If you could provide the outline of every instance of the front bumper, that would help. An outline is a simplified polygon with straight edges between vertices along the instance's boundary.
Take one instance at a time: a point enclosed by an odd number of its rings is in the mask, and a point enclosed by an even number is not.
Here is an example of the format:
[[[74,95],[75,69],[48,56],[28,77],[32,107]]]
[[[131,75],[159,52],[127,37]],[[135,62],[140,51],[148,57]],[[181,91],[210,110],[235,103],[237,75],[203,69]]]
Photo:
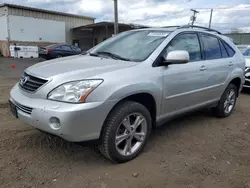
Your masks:
[[[112,108],[116,103],[116,101],[99,102],[76,104],[66,103],[37,98],[32,98],[25,95],[21,93],[17,85],[11,90],[10,96],[10,100],[14,103],[24,108],[17,108],[17,111],[19,119],[27,124],[32,126],[43,131],[56,135],[68,141],[77,142],[97,139],[99,138],[102,126],[108,114]],[[56,130],[51,127],[50,118],[55,117],[60,120],[60,128]],[[25,107],[32,108],[32,110],[30,114],[25,111]]]

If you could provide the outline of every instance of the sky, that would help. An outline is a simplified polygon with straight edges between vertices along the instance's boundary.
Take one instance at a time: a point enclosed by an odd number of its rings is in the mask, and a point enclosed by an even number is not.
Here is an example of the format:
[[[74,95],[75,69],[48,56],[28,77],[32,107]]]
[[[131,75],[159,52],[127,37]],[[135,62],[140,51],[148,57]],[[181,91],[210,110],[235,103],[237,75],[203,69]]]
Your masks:
[[[191,8],[199,10],[195,24],[203,26],[208,26],[210,14],[210,9],[214,7],[212,23],[212,28],[217,29],[223,32],[229,32],[233,29],[240,28],[244,31],[250,31],[250,0],[118,0],[119,22],[124,23],[131,23],[152,26],[164,26],[188,24],[190,21],[190,16],[192,15]],[[9,3],[27,6],[58,11],[94,17],[96,18],[95,22],[106,21],[113,21],[114,18],[113,13],[113,0],[0,0],[0,3]]]

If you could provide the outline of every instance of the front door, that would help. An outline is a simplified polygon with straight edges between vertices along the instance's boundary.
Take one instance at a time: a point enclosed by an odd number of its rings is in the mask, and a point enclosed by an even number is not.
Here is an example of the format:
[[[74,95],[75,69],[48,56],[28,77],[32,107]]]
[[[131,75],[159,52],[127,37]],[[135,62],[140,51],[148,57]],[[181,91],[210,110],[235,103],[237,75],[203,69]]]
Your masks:
[[[205,89],[204,87],[207,80],[205,61],[202,60],[200,44],[197,33],[184,33],[176,36],[168,45],[164,50],[163,55],[171,51],[176,50],[185,50],[189,52],[190,58],[190,62],[183,64],[173,64],[166,67],[163,67],[164,71],[163,75],[164,79],[163,84],[163,93],[162,112],[162,116],[165,117],[188,111],[194,108],[201,106],[207,102],[205,99],[206,97]]]

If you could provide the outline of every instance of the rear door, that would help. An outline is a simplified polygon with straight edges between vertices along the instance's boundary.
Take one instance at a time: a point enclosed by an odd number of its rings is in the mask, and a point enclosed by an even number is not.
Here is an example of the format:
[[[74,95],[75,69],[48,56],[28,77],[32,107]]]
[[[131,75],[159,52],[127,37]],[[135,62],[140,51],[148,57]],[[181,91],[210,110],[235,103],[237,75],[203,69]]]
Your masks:
[[[224,44],[223,43],[221,39],[213,35],[202,33],[199,34],[202,43],[204,55],[206,70],[206,77],[208,78],[205,84],[206,89],[207,91],[207,95],[210,99],[211,100],[215,100],[220,98],[226,86],[228,80],[233,69],[234,64],[232,63],[234,62],[229,55]]]

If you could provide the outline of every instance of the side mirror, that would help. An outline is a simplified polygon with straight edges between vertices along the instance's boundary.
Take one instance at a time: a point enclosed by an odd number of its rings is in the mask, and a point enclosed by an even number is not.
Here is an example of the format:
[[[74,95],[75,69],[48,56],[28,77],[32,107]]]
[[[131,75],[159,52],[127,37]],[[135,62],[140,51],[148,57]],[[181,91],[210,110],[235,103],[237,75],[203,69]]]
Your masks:
[[[179,64],[188,63],[190,59],[189,53],[187,51],[181,50],[173,50],[175,51],[170,51],[164,59],[165,59],[164,64]]]

